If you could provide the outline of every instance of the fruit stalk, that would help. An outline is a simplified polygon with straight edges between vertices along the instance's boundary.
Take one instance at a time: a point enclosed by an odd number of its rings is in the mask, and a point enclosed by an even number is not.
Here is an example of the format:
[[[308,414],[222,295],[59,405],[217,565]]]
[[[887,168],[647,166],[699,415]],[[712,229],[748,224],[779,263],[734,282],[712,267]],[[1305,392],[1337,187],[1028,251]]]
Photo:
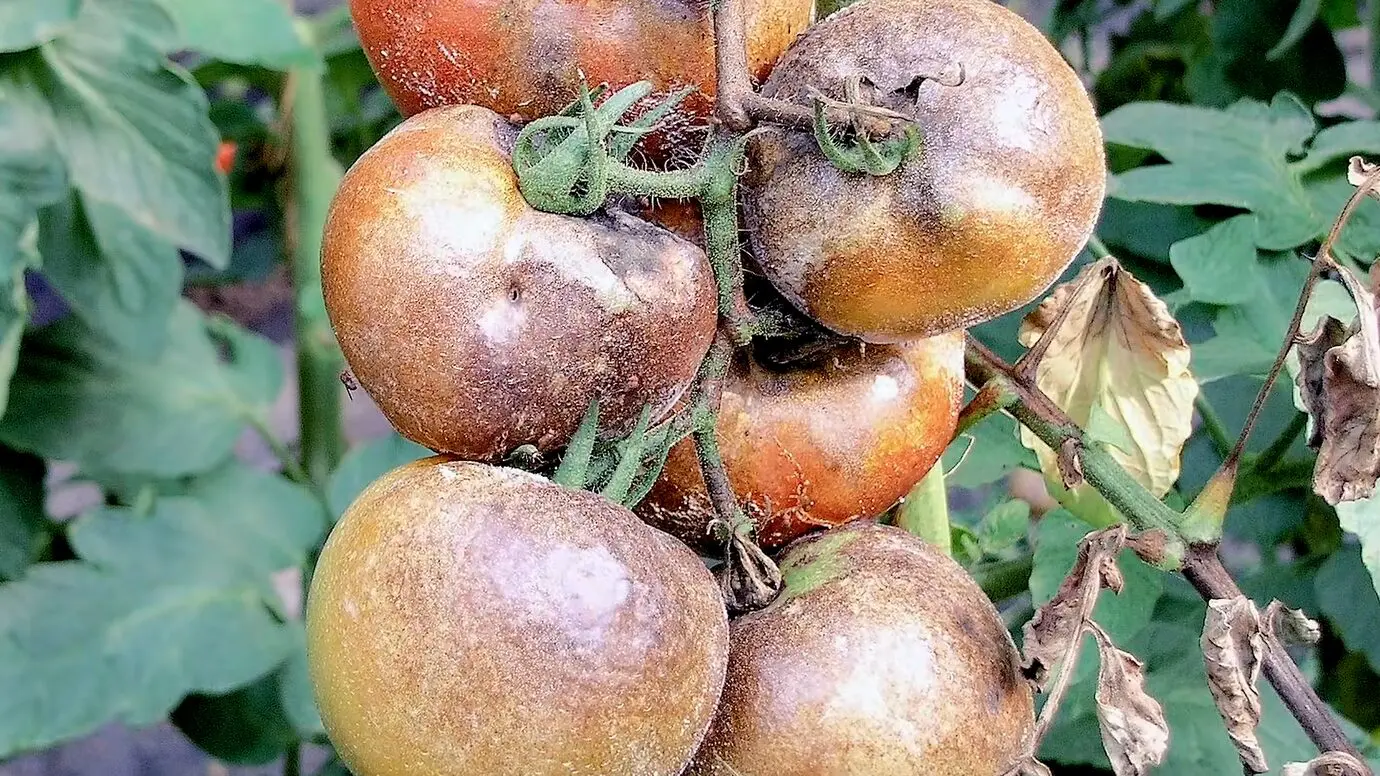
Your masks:
[[[294,319],[297,347],[301,465],[314,484],[322,485],[343,455],[345,444],[341,420],[342,407],[340,375],[346,367],[329,322],[322,292],[320,257],[326,215],[343,172],[331,153],[322,74],[320,68],[297,68],[288,75],[283,103],[290,109],[290,199],[288,205],[289,244],[295,296]]]
[[[1181,533],[1182,516],[1148,492],[1103,451],[1087,442],[1082,430],[1035,386],[1014,376],[1014,368],[970,336],[965,353],[968,380],[977,386],[996,384],[1016,396],[1008,411],[1053,449],[1063,449],[1071,442],[1078,451],[1082,472],[1094,488],[1120,510],[1129,524],[1140,531],[1160,530],[1166,532],[1171,557],[1175,544],[1184,549],[1178,568],[1205,600],[1229,599],[1243,594],[1218,558],[1216,536],[1203,539]],[[1263,663],[1265,675],[1319,751],[1338,751],[1360,756],[1330,712],[1277,639],[1267,635]]]

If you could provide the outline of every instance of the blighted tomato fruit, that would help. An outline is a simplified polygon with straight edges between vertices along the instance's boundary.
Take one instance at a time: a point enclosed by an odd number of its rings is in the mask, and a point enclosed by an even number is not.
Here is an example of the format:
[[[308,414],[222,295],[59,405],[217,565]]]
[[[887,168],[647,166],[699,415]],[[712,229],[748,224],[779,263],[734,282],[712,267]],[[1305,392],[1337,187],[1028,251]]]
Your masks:
[[[614,208],[584,219],[539,212],[529,207],[519,192],[509,155],[516,131],[493,112],[470,105],[432,110],[405,121],[358,160],[343,180],[330,211],[323,242],[322,273],[326,305],[338,339],[355,377],[401,434],[432,449],[490,462],[527,443],[545,452],[566,445],[593,400],[599,399],[601,427],[612,434],[626,432],[648,405],[658,417],[671,407],[691,382],[712,338],[716,319],[714,277],[702,250],[672,233]]]
[[[739,358],[726,382],[716,429],[728,476],[747,514],[755,520],[759,544],[776,548],[808,531],[882,513],[906,494],[936,463],[953,436],[962,399],[963,373],[963,333],[955,332],[897,346],[845,345],[817,363],[784,369],[766,367],[745,356]],[[672,449],[662,476],[636,512],[650,523],[701,549],[712,549],[711,523],[716,516],[704,486],[692,440],[685,440]]]
[[[526,472],[434,457],[402,466],[374,482],[347,511],[324,545],[306,607],[308,663],[321,718],[340,757],[357,776],[550,776],[578,773],[611,776],[678,776],[706,732],[722,687],[727,655],[727,619],[717,587],[701,561],[685,547],[599,495],[562,487]]]
[[[768,96],[810,105],[816,92],[843,101],[855,85],[858,98],[914,118],[923,139],[921,150],[890,176],[843,173],[826,158],[809,132],[779,129],[761,134],[752,146],[743,199],[755,254],[767,278],[799,309],[834,331],[876,342],[894,342],[973,325],[1020,307],[1048,289],[1086,243],[1098,218],[1105,187],[1104,147],[1095,111],[1076,74],[1036,28],[992,0],[860,0],[811,28],[785,54],[762,90]]]
[[[896,528],[862,521],[800,540],[786,549],[780,560],[786,590],[770,607],[732,622],[729,670],[723,697],[710,732],[689,773],[695,776],[779,776],[808,773],[814,776],[1001,776],[1024,755],[1034,725],[1032,691],[1020,674],[1020,658],[995,608],[962,568],[918,538]]]
[[[477,0],[351,0],[351,11],[361,42],[382,86],[406,115],[442,105],[475,104],[524,121],[557,113],[578,96],[582,78],[591,84],[608,83],[614,90],[645,79],[657,87],[648,105],[685,86],[698,87],[680,111],[664,122],[649,151],[657,158],[702,140],[704,123],[712,111],[716,83],[712,26],[705,0],[511,0],[501,3]],[[764,79],[779,56],[812,19],[814,0],[754,0],[745,4],[748,64],[755,78]]]

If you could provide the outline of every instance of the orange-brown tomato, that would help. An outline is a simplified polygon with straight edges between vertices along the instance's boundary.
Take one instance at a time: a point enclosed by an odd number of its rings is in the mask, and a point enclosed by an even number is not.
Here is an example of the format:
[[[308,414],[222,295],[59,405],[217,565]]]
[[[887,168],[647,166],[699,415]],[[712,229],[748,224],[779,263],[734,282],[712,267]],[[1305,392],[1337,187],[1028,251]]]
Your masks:
[[[582,75],[589,84],[609,83],[614,88],[649,79],[661,96],[688,85],[701,90],[686,101],[680,118],[688,124],[701,124],[711,111],[715,89],[713,35],[705,0],[351,0],[351,10],[363,47],[382,85],[406,116],[440,105],[477,104],[525,121],[558,112],[577,97]],[[812,19],[814,0],[754,0],[746,4],[748,61],[755,77],[764,79],[779,56]]]
[[[759,543],[774,548],[812,529],[880,514],[904,496],[936,463],[954,433],[962,397],[963,335],[957,332],[898,346],[849,346],[822,365],[779,372],[741,359],[726,382],[718,425],[718,437],[729,478],[745,510],[756,522]],[[714,512],[706,494],[692,440],[685,440],[672,449],[663,475],[637,511],[647,521],[697,547],[706,547]]]
[[[527,472],[434,457],[405,465],[379,478],[347,510],[323,548],[305,609],[308,665],[322,721],[341,758],[357,776],[675,776],[681,773],[708,727],[724,681],[729,626],[719,590],[703,564],[679,542],[643,524],[630,511],[596,494],[565,488]]]
[[[830,329],[874,342],[893,342],[974,325],[1020,307],[1045,291],[1081,250],[1097,221],[1106,182],[1103,142],[1095,111],[1078,77],[1035,27],[991,0],[861,0],[809,29],[783,56],[762,91],[768,96],[809,105],[817,91],[842,100],[849,80],[861,77],[868,100],[914,118],[924,140],[920,151],[893,174],[881,177],[844,173],[828,162],[809,133],[775,129],[754,140],[742,194],[754,253],[765,275],[791,303]]]
[[[702,250],[668,231],[613,208],[586,219],[543,213],[529,207],[519,192],[508,154],[516,131],[493,112],[473,105],[428,110],[406,121],[362,157],[347,174],[332,205],[324,235],[322,263],[323,290],[330,318],[353,375],[402,434],[430,448],[475,460],[497,460],[524,443],[549,451],[565,445],[595,398],[600,401],[600,426],[611,433],[625,432],[648,405],[659,415],[673,405],[693,378],[712,337],[716,319],[714,278]]]

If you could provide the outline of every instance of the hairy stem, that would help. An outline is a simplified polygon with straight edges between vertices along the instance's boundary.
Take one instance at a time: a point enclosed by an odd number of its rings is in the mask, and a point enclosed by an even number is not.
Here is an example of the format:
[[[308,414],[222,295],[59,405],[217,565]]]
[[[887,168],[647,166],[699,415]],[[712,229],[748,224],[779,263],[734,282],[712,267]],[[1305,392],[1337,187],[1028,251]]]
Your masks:
[[[919,537],[948,555],[952,555],[952,537],[943,464],[938,461],[929,472],[909,493],[897,513],[896,522],[898,526]]]
[[[314,483],[323,484],[344,453],[340,373],[346,367],[328,319],[321,287],[320,259],[325,218],[343,172],[330,151],[330,136],[321,71],[299,67],[287,79],[285,103],[291,106],[290,187],[289,214],[292,276],[295,292],[294,322],[297,348],[301,466]]]

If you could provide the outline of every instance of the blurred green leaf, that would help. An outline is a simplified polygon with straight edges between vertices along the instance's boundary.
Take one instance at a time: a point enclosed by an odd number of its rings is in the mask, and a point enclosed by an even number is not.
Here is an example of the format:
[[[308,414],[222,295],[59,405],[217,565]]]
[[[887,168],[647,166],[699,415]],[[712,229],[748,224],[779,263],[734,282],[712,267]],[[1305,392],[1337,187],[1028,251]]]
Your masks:
[[[1348,649],[1365,654],[1373,668],[1380,670],[1380,599],[1377,595],[1375,579],[1363,560],[1361,549],[1353,545],[1345,545],[1329,557],[1318,570],[1315,579],[1317,601],[1321,610],[1339,633]]]
[[[339,519],[355,499],[369,484],[394,468],[433,454],[431,451],[394,433],[380,439],[356,447],[348,452],[332,476],[327,488],[327,501],[333,519]]]
[[[1283,35],[1266,54],[1266,59],[1272,61],[1280,59],[1288,50],[1300,43],[1307,32],[1311,29],[1318,18],[1321,10],[1322,0],[1301,0],[1290,19]]]
[[[1163,587],[1164,573],[1145,564],[1131,550],[1124,550],[1118,559],[1126,584],[1121,595],[1103,590],[1093,617],[1119,643],[1136,636],[1150,621]],[[1094,528],[1063,509],[1056,509],[1041,517],[1036,533],[1034,563],[1029,585],[1036,607],[1050,600],[1064,578],[1073,567],[1077,557],[1077,543]]]
[[[72,184],[79,189],[88,206],[98,202],[173,246],[188,249],[214,265],[221,266],[228,260],[230,241],[228,198],[224,181],[213,167],[219,138],[208,117],[206,99],[199,87],[164,58],[162,42],[174,34],[172,23],[152,0],[84,0],[76,20],[58,37],[36,49],[9,57],[0,71],[0,103],[10,103],[30,124],[46,127],[66,165]]]
[[[1356,535],[1360,539],[1361,558],[1372,579],[1373,586],[1380,594],[1380,495],[1364,501],[1340,503],[1336,508],[1341,528]],[[1380,649],[1379,642],[1376,649]]]
[[[1038,462],[1031,451],[1020,443],[1015,419],[1004,413],[997,413],[986,418],[951,443],[941,462],[946,468],[946,482],[951,486],[971,488],[995,482],[1016,468],[1026,468],[1038,471]]]
[[[1309,105],[1340,96],[1347,81],[1344,57],[1332,33],[1323,23],[1316,21],[1304,28],[1294,44],[1269,57],[1272,48],[1285,37],[1300,0],[1216,0],[1210,15],[1212,45],[1207,55],[1194,61],[1187,79],[1195,102],[1216,105],[1226,105],[1242,97],[1269,99],[1281,91],[1292,92]]]
[[[294,646],[287,661],[280,667],[276,675],[278,696],[277,701],[287,721],[300,739],[309,739],[325,736],[325,730],[318,712],[308,669],[305,631],[300,624],[293,629]]]
[[[996,554],[1012,547],[1027,538],[1030,526],[1031,510],[1028,502],[1016,498],[999,504],[987,512],[978,524],[976,535],[983,552],[989,554]]]
[[[293,648],[293,626],[283,623],[271,576],[278,570],[301,565],[323,531],[324,519],[317,501],[306,491],[276,476],[230,465],[190,485],[185,495],[158,499],[147,516],[128,509],[103,509],[75,520],[67,535],[80,560],[36,565],[21,580],[0,586],[0,731],[0,757],[79,736],[113,719],[137,727],[156,722],[189,692],[223,694],[263,676],[283,662]]]
[[[227,61],[284,69],[296,66],[311,66],[319,62],[318,56],[298,37],[289,8],[279,0],[158,0],[173,18],[180,32],[178,47],[189,49]]]
[[[1221,305],[1232,305],[1250,302],[1258,291],[1254,286],[1257,259],[1256,240],[1256,217],[1247,213],[1221,222],[1195,237],[1177,242],[1170,249],[1170,259],[1174,268],[1184,282],[1188,298],[1195,301]]]
[[[1212,225],[1213,221],[1197,216],[1192,207],[1159,205],[1157,204],[1109,199],[1105,201],[1097,233],[1110,246],[1124,252],[1163,263],[1170,263],[1172,244],[1200,234]]]
[[[76,17],[82,0],[9,0],[0,6],[0,52],[21,51],[49,41],[61,33]]]
[[[230,358],[223,362],[205,320],[190,303],[181,302],[167,322],[165,350],[153,359],[141,359],[111,348],[102,336],[70,318],[26,336],[11,391],[11,409],[0,422],[0,442],[50,458],[73,461],[102,470],[164,478],[205,471],[224,460],[247,423],[265,416],[282,382],[281,363],[270,343],[235,328],[225,342]]]
[[[65,202],[44,209],[40,214],[38,248],[44,258],[43,274],[70,304],[74,313],[113,344],[138,357],[155,357],[164,346],[167,321],[179,299],[184,267],[176,247],[128,219],[119,208],[84,197],[74,190]]]
[[[37,557],[47,539],[48,520],[46,516],[44,502],[45,491],[44,487],[45,465],[41,459],[0,446],[0,581],[17,578]]]

